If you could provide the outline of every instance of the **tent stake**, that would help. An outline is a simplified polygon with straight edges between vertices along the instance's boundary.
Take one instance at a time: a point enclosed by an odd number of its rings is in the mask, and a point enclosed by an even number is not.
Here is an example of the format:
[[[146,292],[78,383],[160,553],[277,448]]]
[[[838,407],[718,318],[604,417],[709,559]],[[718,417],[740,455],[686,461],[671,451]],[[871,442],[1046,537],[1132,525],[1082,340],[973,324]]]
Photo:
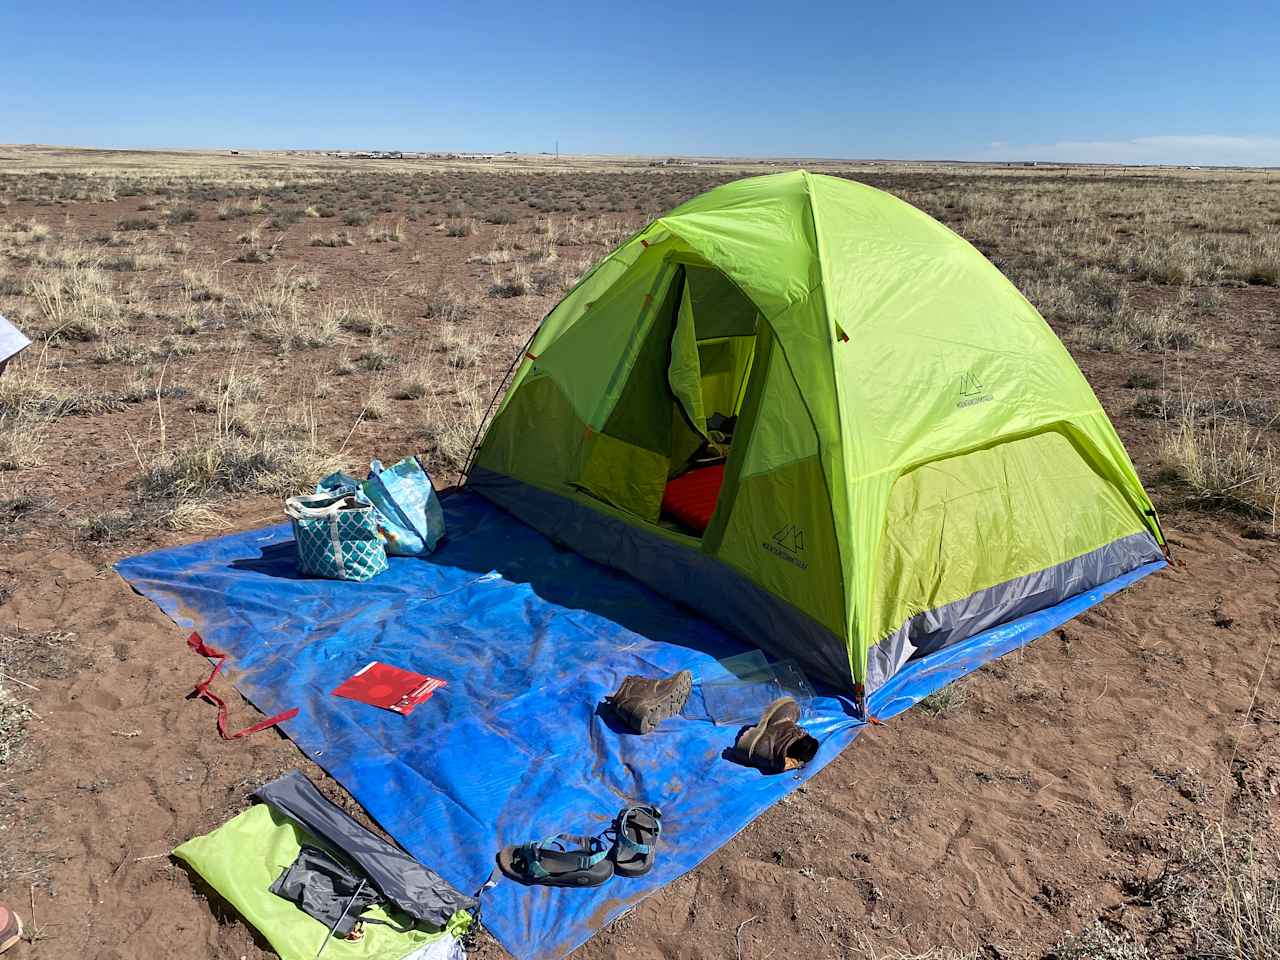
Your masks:
[[[324,940],[316,954],[316,960],[318,960],[338,927],[347,915],[355,901],[365,887],[366,880],[362,879],[357,889],[348,902],[344,910],[340,916],[329,929]]]

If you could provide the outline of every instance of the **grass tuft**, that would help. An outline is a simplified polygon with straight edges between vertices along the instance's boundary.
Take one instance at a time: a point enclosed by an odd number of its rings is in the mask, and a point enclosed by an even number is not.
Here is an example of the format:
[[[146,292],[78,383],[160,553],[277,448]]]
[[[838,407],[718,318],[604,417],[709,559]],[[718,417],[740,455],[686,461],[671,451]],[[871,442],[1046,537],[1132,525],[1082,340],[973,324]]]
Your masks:
[[[1163,456],[1199,501],[1210,506],[1223,506],[1270,521],[1274,528],[1280,521],[1280,445],[1275,442],[1269,428],[1276,420],[1262,426],[1251,426],[1249,407],[1237,401],[1236,406],[1203,405],[1185,394],[1176,405],[1173,414],[1167,421],[1162,443]]]

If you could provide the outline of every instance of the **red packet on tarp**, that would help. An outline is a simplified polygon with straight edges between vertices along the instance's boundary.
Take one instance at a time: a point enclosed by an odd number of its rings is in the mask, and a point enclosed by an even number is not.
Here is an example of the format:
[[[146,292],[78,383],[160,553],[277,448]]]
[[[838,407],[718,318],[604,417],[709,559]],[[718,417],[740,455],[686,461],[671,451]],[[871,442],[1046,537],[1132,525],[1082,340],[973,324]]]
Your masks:
[[[446,685],[446,681],[399,668],[374,660],[332,691],[333,695],[354,700],[407,715],[418,705],[429,699],[435,690]]]

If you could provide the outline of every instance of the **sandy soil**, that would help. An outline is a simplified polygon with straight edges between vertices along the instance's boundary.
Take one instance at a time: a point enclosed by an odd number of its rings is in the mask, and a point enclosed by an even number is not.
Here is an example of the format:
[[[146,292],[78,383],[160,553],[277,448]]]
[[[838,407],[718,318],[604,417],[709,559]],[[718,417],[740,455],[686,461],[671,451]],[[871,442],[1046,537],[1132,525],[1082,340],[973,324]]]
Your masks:
[[[768,812],[698,869],[619,920],[579,951],[580,958],[873,957],[945,947],[992,957],[1043,957],[1064,935],[1102,919],[1171,952],[1158,905],[1143,893],[1197,831],[1220,824],[1275,851],[1275,797],[1280,787],[1280,652],[1280,543],[1264,523],[1236,514],[1203,514],[1159,474],[1158,423],[1135,408],[1134,370],[1161,376],[1169,358],[1075,351],[1158,499],[1178,564],[960,683],[950,702],[869,731],[793,798]],[[63,417],[54,424],[42,466],[4,475],[0,562],[0,631],[18,639],[59,631],[73,636],[12,647],[7,661],[34,713],[25,750],[0,771],[0,898],[20,908],[37,935],[13,951],[16,959],[253,958],[271,955],[258,935],[166,857],[172,847],[238,813],[254,786],[297,766],[350,807],[341,789],[273,731],[231,744],[217,740],[211,706],[184,698],[208,667],[185,649],[183,633],[114,576],[109,562],[141,549],[208,535],[146,527],[97,543],[73,527],[76,519],[133,503],[137,467],[127,437],[155,437],[155,404],[131,403],[103,414]],[[455,281],[483,290],[492,271],[465,258],[490,249],[497,227],[450,239],[423,213],[402,245],[364,244],[355,251],[307,246],[305,224],[291,229],[273,265],[224,264],[229,287],[289,263],[319,272],[326,295],[383,286],[400,334],[389,343],[417,348],[430,325],[400,281]],[[1274,400],[1280,359],[1280,294],[1272,287],[1227,288],[1224,308],[1206,322],[1226,348],[1197,358],[1196,374]],[[68,234],[90,236],[138,210],[140,197],[50,206],[11,197],[1,220],[33,216]],[[482,365],[492,377],[556,295],[488,300],[479,324],[496,347]],[[419,401],[393,401],[390,416],[359,425],[346,452],[354,460],[408,453],[422,424]],[[340,440],[367,392],[369,375],[325,376],[329,388],[315,402],[326,429]],[[222,261],[234,255],[235,224],[218,221],[213,199],[193,201],[202,218],[180,229],[195,254]],[[227,361],[226,330],[211,326],[194,337],[204,349],[169,366],[176,383],[208,383]],[[246,354],[293,385],[333,361],[330,350],[279,355],[250,340]],[[109,386],[130,377],[129,369],[90,363],[95,344],[67,344],[56,350],[77,381]],[[609,195],[647,190],[644,181],[599,175],[580,184],[594,215],[639,218],[645,211],[609,212]],[[223,501],[218,511],[233,529],[275,518],[275,499],[258,493]],[[661,204],[726,175],[715,171],[665,186]],[[200,428],[197,415],[173,414],[169,442]],[[257,712],[232,695],[232,726],[254,722]],[[144,342],[167,332],[135,317],[132,332]],[[493,941],[481,941],[476,956],[503,956]],[[162,281],[136,293],[141,302],[161,295]],[[458,193],[476,189],[465,172],[456,174]]]

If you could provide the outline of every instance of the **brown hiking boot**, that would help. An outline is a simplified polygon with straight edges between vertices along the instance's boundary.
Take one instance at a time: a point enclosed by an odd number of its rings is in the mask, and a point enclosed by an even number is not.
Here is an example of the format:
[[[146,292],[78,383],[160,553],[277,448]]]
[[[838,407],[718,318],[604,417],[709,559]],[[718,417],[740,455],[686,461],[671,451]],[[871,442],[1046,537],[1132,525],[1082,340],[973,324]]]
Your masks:
[[[0,953],[4,953],[19,942],[22,936],[23,930],[20,916],[0,902]]]
[[[801,714],[799,706],[792,697],[783,697],[770,704],[757,724],[747,727],[739,734],[732,751],[732,758],[745,765],[756,767],[768,773],[780,773],[803,765],[813,758],[819,746],[818,742],[798,724]]]
[[[692,687],[692,674],[687,670],[683,670],[667,678],[654,679],[631,675],[626,677],[616,692],[605,698],[617,718],[637,732],[647,734],[656,728],[660,722],[678,714],[688,700]]]

